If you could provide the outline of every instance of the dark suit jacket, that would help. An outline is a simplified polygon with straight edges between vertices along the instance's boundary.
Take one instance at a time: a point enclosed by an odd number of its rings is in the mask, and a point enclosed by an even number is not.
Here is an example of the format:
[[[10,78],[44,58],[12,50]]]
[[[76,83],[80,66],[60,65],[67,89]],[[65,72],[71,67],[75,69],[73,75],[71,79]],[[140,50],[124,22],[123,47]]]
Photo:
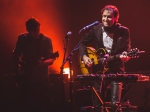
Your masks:
[[[121,54],[124,51],[129,51],[131,47],[131,43],[129,29],[123,26],[122,26],[118,23],[117,23],[114,28],[115,28],[114,33],[113,39],[113,43],[111,53],[111,55]],[[96,49],[101,48],[105,48],[103,42],[103,35],[102,26],[104,26],[100,23],[99,25],[95,26],[90,30],[88,34],[85,35],[82,40],[79,47],[79,52],[82,58],[84,56],[82,55],[87,55],[86,47],[93,41],[94,41],[95,47]],[[108,65],[109,65],[110,71],[111,72],[113,73],[120,72],[124,71],[124,64],[120,59],[116,59],[118,60],[110,61]]]

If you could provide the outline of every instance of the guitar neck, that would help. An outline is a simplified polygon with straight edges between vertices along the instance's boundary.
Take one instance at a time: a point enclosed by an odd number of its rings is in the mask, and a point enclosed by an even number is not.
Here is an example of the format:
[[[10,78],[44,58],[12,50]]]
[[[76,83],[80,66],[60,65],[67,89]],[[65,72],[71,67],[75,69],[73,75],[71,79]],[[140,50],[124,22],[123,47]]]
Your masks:
[[[119,54],[117,55],[109,56],[108,59],[108,61],[115,60],[115,59],[119,59],[121,57],[119,56],[123,54]],[[130,57],[131,57],[134,53],[135,52],[128,52],[126,55]],[[131,56],[130,56],[130,55],[131,55]]]
[[[108,61],[113,61],[111,60],[119,59],[121,54],[116,55],[110,56],[108,58]],[[97,60],[102,62],[104,58],[100,58]]]
[[[110,56],[108,58],[108,61],[113,61],[111,60],[119,59],[120,58],[120,54],[116,55]]]

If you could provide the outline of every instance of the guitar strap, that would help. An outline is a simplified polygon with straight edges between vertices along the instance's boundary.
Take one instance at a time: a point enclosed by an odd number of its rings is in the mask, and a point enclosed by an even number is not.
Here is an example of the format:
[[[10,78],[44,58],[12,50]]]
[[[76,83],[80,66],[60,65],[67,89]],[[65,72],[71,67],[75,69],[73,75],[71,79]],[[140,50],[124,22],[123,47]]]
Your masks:
[[[41,34],[40,35],[38,42],[38,44],[37,55],[38,59],[42,58],[40,56],[41,52],[40,54],[41,51],[41,47],[43,42],[43,36],[45,35]]]

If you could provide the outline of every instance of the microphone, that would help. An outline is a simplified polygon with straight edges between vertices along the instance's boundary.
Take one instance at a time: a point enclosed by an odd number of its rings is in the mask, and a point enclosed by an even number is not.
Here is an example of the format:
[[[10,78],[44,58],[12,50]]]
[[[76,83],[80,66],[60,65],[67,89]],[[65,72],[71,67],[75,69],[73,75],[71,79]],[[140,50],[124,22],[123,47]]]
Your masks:
[[[88,25],[81,29],[83,30],[91,28],[91,27],[99,24],[99,21],[95,21],[95,22],[89,25]]]
[[[66,38],[63,38],[67,40],[72,33],[70,30],[65,37]]]

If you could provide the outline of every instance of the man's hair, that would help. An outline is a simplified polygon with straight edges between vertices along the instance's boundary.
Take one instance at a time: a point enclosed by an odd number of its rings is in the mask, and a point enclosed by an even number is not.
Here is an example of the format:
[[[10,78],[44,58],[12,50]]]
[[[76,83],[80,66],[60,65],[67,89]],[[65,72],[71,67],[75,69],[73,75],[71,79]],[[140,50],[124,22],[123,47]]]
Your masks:
[[[103,14],[104,10],[112,11],[114,15],[115,19],[116,17],[116,22],[118,22],[119,16],[119,12],[116,6],[110,5],[105,6],[101,11],[101,14]]]
[[[30,18],[30,19],[26,21],[26,27],[27,31],[37,30],[36,29],[39,25],[40,27],[40,22],[38,21],[39,20],[33,17]]]

